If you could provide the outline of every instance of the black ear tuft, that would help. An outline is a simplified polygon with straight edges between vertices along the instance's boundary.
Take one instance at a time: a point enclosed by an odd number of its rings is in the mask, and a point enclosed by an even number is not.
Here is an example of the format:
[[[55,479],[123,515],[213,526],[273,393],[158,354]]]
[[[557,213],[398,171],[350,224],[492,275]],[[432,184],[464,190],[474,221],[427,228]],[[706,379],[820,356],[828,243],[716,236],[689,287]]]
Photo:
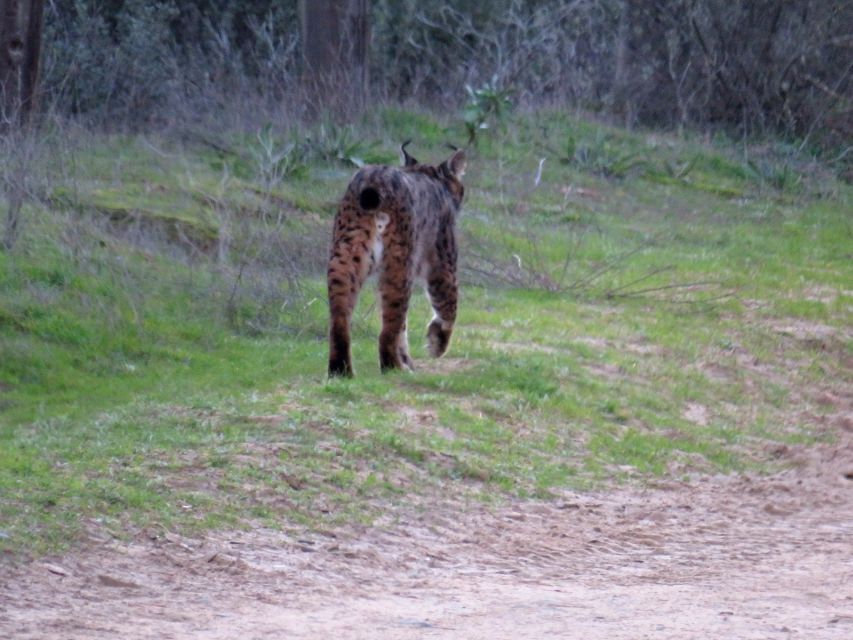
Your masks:
[[[404,167],[408,167],[413,166],[418,164],[418,161],[406,151],[406,147],[411,143],[411,139],[404,141],[401,147],[401,157],[402,163]]]
[[[378,191],[371,187],[366,187],[359,195],[359,204],[362,209],[367,210],[372,210],[378,208],[380,203],[380,196]]]

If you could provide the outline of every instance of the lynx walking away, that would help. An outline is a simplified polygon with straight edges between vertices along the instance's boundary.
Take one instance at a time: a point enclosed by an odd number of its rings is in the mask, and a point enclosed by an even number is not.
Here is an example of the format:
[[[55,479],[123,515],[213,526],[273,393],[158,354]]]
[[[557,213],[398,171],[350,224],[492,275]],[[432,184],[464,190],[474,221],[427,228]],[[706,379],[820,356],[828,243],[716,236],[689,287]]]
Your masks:
[[[457,295],[455,219],[465,193],[461,180],[465,167],[465,151],[457,151],[446,161],[436,166],[421,164],[406,152],[407,142],[402,145],[403,167],[370,166],[360,169],[352,179],[342,200],[335,220],[333,240],[328,270],[328,288],[330,312],[329,375],[352,375],[350,322],[361,286],[371,273],[378,270],[382,320],[382,327],[379,339],[379,357],[382,370],[402,368],[411,370],[413,365],[408,351],[407,310],[415,278],[423,279],[435,314],[427,329],[430,355],[438,358],[447,351],[457,311]]]

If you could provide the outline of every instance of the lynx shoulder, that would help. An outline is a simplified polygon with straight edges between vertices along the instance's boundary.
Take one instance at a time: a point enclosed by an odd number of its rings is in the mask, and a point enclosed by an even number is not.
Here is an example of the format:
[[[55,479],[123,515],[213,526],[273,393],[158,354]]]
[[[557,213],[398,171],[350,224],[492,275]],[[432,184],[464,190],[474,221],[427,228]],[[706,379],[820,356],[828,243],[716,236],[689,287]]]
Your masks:
[[[403,167],[365,166],[354,175],[341,201],[334,223],[333,238],[327,276],[330,316],[329,375],[352,376],[350,323],[353,311],[362,285],[373,272],[378,274],[382,324],[379,340],[379,359],[381,370],[412,369],[407,336],[407,316],[410,299],[415,281],[423,281],[435,314],[427,327],[429,353],[438,358],[448,349],[457,311],[457,247],[455,223],[464,195],[461,179],[465,169],[465,151],[456,151],[448,160],[435,166],[420,163],[407,153],[405,142],[402,147]]]

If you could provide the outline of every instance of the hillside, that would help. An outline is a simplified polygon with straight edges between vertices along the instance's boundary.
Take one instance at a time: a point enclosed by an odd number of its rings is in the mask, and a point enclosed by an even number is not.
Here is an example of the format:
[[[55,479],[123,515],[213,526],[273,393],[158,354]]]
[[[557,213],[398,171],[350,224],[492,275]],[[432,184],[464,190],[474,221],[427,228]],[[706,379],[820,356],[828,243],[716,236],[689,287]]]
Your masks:
[[[469,161],[461,229],[463,292],[457,333],[447,358],[431,362],[418,336],[428,317],[426,301],[418,294],[411,317],[415,374],[380,376],[375,356],[378,321],[371,289],[362,297],[355,322],[355,380],[326,380],[326,308],[323,274],[335,204],[357,163],[396,162],[399,141],[412,138],[410,150],[423,160],[438,162],[467,134],[459,119],[388,108],[347,127],[327,121],[308,130],[271,126],[245,134],[184,131],[167,136],[101,135],[55,130],[5,164],[27,174],[22,234],[13,249],[0,254],[0,544],[14,559],[79,548],[90,535],[128,541],[156,528],[190,536],[212,531],[265,527],[294,534],[365,523],[437,497],[496,506],[513,499],[553,499],[565,492],[736,474],[767,474],[786,468],[803,445],[831,445],[851,430],[853,374],[853,222],[850,186],[792,147],[773,141],[752,145],[622,130],[555,112],[515,113],[478,134]]]

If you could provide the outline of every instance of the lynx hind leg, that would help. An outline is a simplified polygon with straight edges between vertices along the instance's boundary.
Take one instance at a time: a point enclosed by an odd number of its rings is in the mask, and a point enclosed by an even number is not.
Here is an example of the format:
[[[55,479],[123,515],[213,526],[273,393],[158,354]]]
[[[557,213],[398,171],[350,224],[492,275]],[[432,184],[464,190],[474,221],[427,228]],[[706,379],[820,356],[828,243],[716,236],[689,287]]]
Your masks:
[[[327,277],[330,317],[329,361],[328,370],[329,376],[344,376],[349,377],[353,375],[350,328],[352,315],[361,288],[369,273],[372,261],[371,250],[373,229],[368,226],[347,225],[341,217],[336,223],[335,239],[329,264]]]
[[[431,356],[437,358],[442,356],[447,350],[449,346],[457,311],[458,289],[455,276],[452,272],[445,271],[430,275],[427,284],[427,291],[429,299],[434,311],[434,316],[427,328],[428,349]]]

